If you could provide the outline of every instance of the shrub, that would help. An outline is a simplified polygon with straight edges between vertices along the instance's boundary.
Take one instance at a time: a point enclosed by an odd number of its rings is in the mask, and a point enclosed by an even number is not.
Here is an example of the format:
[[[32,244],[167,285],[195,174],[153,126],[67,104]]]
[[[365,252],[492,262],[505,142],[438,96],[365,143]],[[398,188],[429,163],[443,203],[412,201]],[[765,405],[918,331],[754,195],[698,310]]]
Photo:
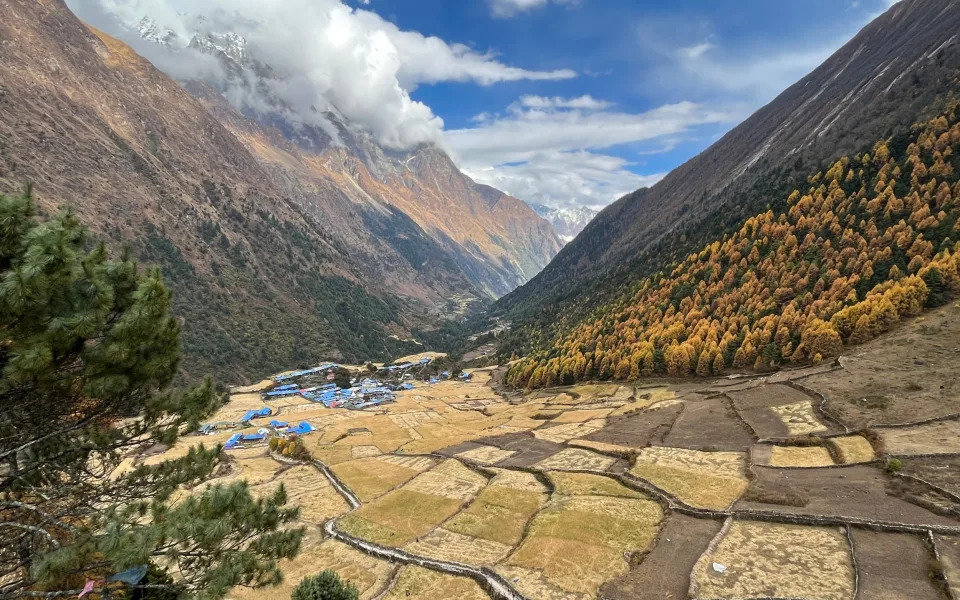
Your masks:
[[[893,473],[897,473],[901,471],[902,467],[902,461],[897,458],[889,458],[886,463],[886,468],[888,472]]]
[[[351,584],[342,581],[337,573],[328,569],[317,575],[305,577],[291,593],[291,600],[356,600],[360,597],[357,588]]]

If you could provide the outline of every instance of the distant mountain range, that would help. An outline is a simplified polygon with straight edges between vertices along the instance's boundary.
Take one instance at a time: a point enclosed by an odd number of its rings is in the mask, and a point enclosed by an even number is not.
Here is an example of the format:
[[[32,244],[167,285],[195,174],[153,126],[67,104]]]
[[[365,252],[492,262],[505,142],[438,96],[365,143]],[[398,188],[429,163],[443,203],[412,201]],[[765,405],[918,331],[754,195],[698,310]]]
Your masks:
[[[30,180],[41,208],[49,212],[67,204],[99,236],[130,247],[142,262],[161,266],[174,291],[174,310],[184,318],[184,368],[191,374],[211,373],[235,380],[327,358],[354,360],[387,357],[420,347],[408,340],[447,317],[450,305],[483,306],[534,276],[563,246],[550,224],[521,201],[469,179],[440,148],[424,145],[404,151],[388,150],[329,106],[310,123],[291,119],[291,110],[269,92],[277,74],[249,53],[242,36],[199,30],[186,41],[143,20],[122,34],[141,45],[144,39],[167,46],[170,53],[199,52],[216,59],[226,77],[173,81],[121,40],[80,22],[62,1],[8,0],[0,26],[0,185],[1,192],[14,193]],[[258,95],[256,107],[227,101],[245,93]]]
[[[588,207],[554,208],[535,203],[530,203],[531,208],[539,215],[551,223],[559,237],[565,242],[570,242],[581,232],[598,213],[599,211]]]

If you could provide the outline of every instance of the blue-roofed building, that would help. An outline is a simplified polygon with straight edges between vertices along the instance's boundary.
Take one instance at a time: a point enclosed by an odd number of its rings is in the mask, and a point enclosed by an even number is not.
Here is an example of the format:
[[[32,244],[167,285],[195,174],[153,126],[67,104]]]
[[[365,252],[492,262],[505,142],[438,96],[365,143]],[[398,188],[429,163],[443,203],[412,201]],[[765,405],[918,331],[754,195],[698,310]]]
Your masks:
[[[271,409],[267,407],[262,408],[257,410],[250,410],[242,417],[241,421],[248,422],[255,418],[269,416],[271,413]]]

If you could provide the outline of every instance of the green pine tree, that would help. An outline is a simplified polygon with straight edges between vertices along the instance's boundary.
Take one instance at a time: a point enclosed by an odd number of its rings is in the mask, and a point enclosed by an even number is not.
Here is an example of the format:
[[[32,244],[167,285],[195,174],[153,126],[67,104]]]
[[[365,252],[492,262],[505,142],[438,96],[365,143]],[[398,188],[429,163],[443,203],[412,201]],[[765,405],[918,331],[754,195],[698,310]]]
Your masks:
[[[328,569],[317,575],[305,577],[291,593],[291,600],[357,600],[359,596],[357,588],[351,584],[343,582],[336,572]]]
[[[173,502],[174,491],[207,480],[222,458],[221,449],[200,447],[181,458],[152,466],[142,465],[122,474],[117,468],[128,453],[160,443],[170,444],[217,408],[220,398],[209,380],[184,392],[171,389],[180,357],[178,324],[170,312],[170,295],[158,271],[141,272],[128,256],[112,259],[102,244],[93,244],[76,218],[68,212],[46,221],[36,220],[29,190],[21,197],[0,197],[0,503],[0,598],[45,592],[50,597],[76,595],[88,579],[102,582],[108,575],[141,565],[151,565],[150,590],[169,589],[179,597],[220,598],[233,586],[264,586],[280,582],[277,560],[297,554],[304,530],[288,527],[299,511],[287,506],[283,488],[266,499],[253,499],[244,481],[213,487]],[[132,592],[121,584],[97,583],[97,591],[116,586],[115,596]],[[157,569],[174,574],[163,578]]]

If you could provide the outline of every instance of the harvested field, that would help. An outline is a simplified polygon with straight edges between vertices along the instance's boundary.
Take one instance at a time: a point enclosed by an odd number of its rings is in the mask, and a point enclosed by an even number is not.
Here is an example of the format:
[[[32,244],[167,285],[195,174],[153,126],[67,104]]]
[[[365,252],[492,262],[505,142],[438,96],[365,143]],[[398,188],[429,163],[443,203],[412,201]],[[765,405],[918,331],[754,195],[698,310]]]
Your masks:
[[[282,482],[287,492],[290,505],[299,505],[301,509],[301,520],[318,525],[322,524],[331,518],[346,513],[350,508],[340,494],[330,485],[328,480],[315,467],[303,465],[287,469],[270,482],[253,487],[251,491],[255,494],[263,496],[270,495]]]
[[[891,455],[944,454],[960,454],[960,420],[952,420],[911,427],[876,430],[882,441],[885,453]]]
[[[673,514],[666,521],[650,552],[638,565],[632,566],[629,572],[601,586],[601,597],[613,600],[657,600],[672,599],[679,600],[687,598],[690,581],[690,574],[695,564],[710,542],[720,530],[722,522],[706,519],[699,519],[679,514]]]
[[[385,590],[396,568],[388,562],[369,556],[347,545],[332,539],[323,540],[317,530],[309,530],[303,542],[300,554],[292,560],[279,561],[285,580],[276,588],[252,589],[239,587],[233,588],[226,598],[233,600],[289,600],[292,591],[301,579],[309,575],[314,575],[327,568],[334,570],[346,581],[350,582],[358,588],[361,600],[369,600]]]
[[[427,533],[459,510],[461,501],[405,489],[398,489],[346,515],[338,521],[338,527],[347,533],[380,544],[399,547]]]
[[[591,598],[605,581],[627,571],[628,564],[624,557],[625,553],[640,552],[647,548],[656,535],[658,524],[663,516],[660,506],[651,500],[606,496],[556,496],[549,506],[538,514],[531,524],[529,532],[517,550],[505,561],[504,566],[533,570],[542,574],[549,587],[571,594],[588,594]]]
[[[580,423],[567,423],[556,425],[549,425],[533,430],[533,434],[536,438],[555,443],[563,443],[573,439],[587,436],[601,429],[604,425],[605,421],[600,418]]]
[[[948,582],[949,587],[955,598],[960,597],[960,537],[935,536],[935,541],[937,549],[941,556],[943,572]]]
[[[692,506],[713,509],[725,509],[735,502],[746,489],[748,484],[744,474],[746,457],[741,453],[727,452],[704,452],[674,448],[651,447],[641,451],[629,473],[647,480]]]
[[[584,439],[571,440],[567,445],[571,447],[582,448],[593,450],[603,453],[610,453],[622,456],[631,456],[638,451],[636,448],[601,442]]]
[[[594,600],[596,595],[570,592],[561,588],[547,577],[544,573],[539,570],[507,565],[496,566],[495,571],[508,580],[515,589],[527,598],[541,600]]]
[[[384,596],[382,600],[398,600],[410,598],[428,598],[432,600],[488,600],[489,597],[474,580],[463,577],[458,577],[434,571],[413,565],[408,565],[401,568],[397,581],[388,593]]]
[[[613,409],[607,408],[605,409],[571,410],[561,412],[551,420],[554,424],[572,423],[578,423],[598,419],[603,419],[607,417]]]
[[[770,455],[768,461],[764,463],[758,463],[778,467],[818,467],[831,466],[835,464],[829,452],[826,448],[818,446],[769,446]]]
[[[598,475],[583,473],[550,472],[549,476],[555,487],[557,494],[570,496],[579,495],[612,496],[634,498],[640,498],[645,497],[640,493],[624,486],[612,478]]]
[[[520,541],[528,521],[543,505],[547,499],[543,486],[531,474],[507,471],[503,471],[477,496],[476,500],[446,523],[445,527],[451,531],[509,546],[513,546]]]
[[[404,549],[414,554],[427,557],[477,566],[492,565],[502,559],[512,550],[511,546],[485,539],[461,534],[443,528],[439,528],[406,545]]]
[[[888,490],[889,478],[881,469],[867,465],[855,465],[842,468],[781,469],[772,467],[753,466],[756,479],[751,485],[750,498],[764,497],[753,493],[756,489],[762,490],[763,494],[772,500],[742,500],[736,503],[736,509],[752,509],[784,512],[783,502],[776,503],[777,498],[791,497],[803,499],[802,506],[790,505],[788,512],[815,515],[851,517],[917,525],[960,525],[957,519],[935,514],[924,508],[892,495]]]
[[[703,450],[707,448],[724,451],[744,451],[753,443],[754,437],[748,428],[727,403],[719,398],[699,401],[688,401],[684,403],[683,410],[662,442],[664,446]]]
[[[362,458],[332,465],[331,469],[342,482],[353,491],[362,502],[368,502],[384,494],[417,476],[422,470],[382,460],[378,458]]]
[[[536,465],[537,468],[545,470],[562,470],[604,472],[612,466],[616,459],[583,449],[573,448],[567,448],[545,459]]]
[[[464,451],[457,454],[458,457],[462,458],[485,465],[491,465],[511,457],[516,453],[515,451],[505,450],[491,446],[482,445],[473,449]]]
[[[781,420],[791,436],[807,435],[813,433],[824,432],[828,429],[819,419],[815,414],[810,400],[786,405],[772,407],[771,409]]]
[[[714,549],[706,552],[696,563],[692,576],[691,596],[696,599],[736,599],[766,597],[783,598],[815,598],[825,600],[852,600],[854,593],[854,570],[846,534],[838,528],[826,527],[811,527],[734,521]],[[725,571],[720,573],[714,568],[715,564],[724,565]]]
[[[875,459],[875,455],[873,447],[867,439],[859,435],[846,436],[831,438],[826,442],[833,446],[843,464],[852,464],[870,462]]]
[[[829,431],[828,427],[820,421],[813,409],[810,396],[791,387],[781,384],[762,384],[752,388],[736,391],[730,391],[726,394],[733,399],[734,405],[739,415],[760,438],[781,438]]]
[[[652,442],[662,440],[669,432],[672,425],[683,409],[683,405],[678,403],[672,405],[640,410],[632,414],[611,418],[606,427],[583,437],[588,440],[638,448],[646,447]]]
[[[463,502],[474,498],[477,494],[487,483],[487,479],[478,473],[464,466],[456,460],[446,460],[436,467],[419,475],[404,486],[404,490],[443,497]]]
[[[827,409],[853,429],[860,429],[876,424],[906,423],[960,412],[960,380],[957,376],[957,355],[953,348],[958,345],[948,340],[960,340],[960,308],[952,304],[926,312],[922,319],[905,320],[891,332],[850,350],[852,355],[841,357],[842,370],[806,378],[803,383],[828,395]]]
[[[930,577],[929,573],[932,557],[926,544],[919,536],[906,534],[876,532],[854,528],[852,532],[853,546],[855,551],[860,579],[860,597],[881,600],[940,600],[941,596]]]

